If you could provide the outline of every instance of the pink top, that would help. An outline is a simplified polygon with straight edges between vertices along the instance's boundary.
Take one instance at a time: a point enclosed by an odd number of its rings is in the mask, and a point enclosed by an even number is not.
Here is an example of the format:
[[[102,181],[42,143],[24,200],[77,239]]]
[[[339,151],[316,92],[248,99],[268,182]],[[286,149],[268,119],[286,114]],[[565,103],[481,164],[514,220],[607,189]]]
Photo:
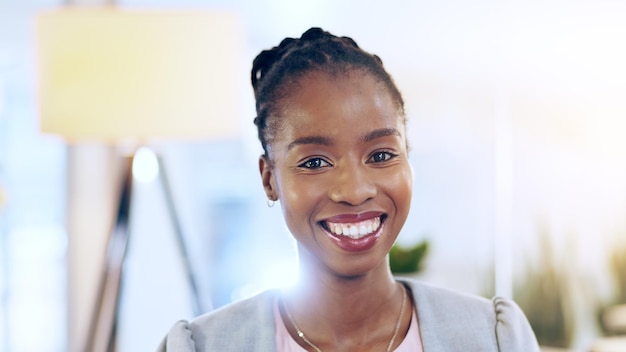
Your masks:
[[[276,332],[276,343],[278,352],[306,352],[291,336],[288,332],[286,327],[279,312],[278,303],[278,299],[276,299],[274,303],[274,313]],[[397,352],[423,352],[421,340],[416,313],[413,309],[410,326],[406,336],[402,342],[394,351]]]

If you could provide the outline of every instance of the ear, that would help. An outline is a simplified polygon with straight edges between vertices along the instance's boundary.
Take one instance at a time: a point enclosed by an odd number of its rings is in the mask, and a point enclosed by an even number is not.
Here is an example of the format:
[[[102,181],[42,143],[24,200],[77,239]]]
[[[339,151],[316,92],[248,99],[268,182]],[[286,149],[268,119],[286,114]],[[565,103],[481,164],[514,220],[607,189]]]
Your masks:
[[[277,188],[276,187],[275,178],[271,161],[268,160],[266,156],[262,155],[259,159],[259,170],[261,177],[263,186],[268,199],[274,201],[278,200]]]

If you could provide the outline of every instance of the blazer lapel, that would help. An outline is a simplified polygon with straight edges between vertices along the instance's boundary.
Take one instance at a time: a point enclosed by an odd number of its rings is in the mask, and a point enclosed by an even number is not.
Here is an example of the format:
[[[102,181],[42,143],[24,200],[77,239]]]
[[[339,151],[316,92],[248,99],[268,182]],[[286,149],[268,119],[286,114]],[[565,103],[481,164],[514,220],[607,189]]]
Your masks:
[[[424,284],[412,280],[403,282],[412,290],[423,348],[425,352],[436,351],[498,351],[495,330],[496,323],[493,305],[489,300],[472,298],[443,289]]]

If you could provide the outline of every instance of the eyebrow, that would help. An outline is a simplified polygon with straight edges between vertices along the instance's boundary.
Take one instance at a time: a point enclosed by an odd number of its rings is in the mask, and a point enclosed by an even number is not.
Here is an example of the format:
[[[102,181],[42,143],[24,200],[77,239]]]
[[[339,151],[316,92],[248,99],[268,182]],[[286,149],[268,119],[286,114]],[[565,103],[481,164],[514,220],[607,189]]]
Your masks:
[[[332,145],[334,143],[333,139],[327,137],[321,136],[305,136],[307,137],[302,137],[297,139],[293,141],[288,145],[287,150],[289,150],[298,145],[310,144],[314,144],[328,146]]]
[[[366,134],[362,138],[364,142],[369,142],[375,139],[384,137],[389,136],[396,136],[401,137],[401,134],[397,129],[393,128],[384,128],[382,129],[378,129],[370,132]]]

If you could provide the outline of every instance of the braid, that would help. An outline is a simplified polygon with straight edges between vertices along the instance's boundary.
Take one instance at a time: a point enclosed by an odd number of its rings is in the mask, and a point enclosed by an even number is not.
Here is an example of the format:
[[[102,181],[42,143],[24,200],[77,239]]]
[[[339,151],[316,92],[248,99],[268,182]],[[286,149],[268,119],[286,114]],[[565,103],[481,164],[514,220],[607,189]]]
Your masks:
[[[404,103],[401,95],[391,77],[385,70],[381,59],[377,56],[362,50],[352,38],[336,36],[319,28],[312,28],[303,33],[300,38],[286,38],[277,46],[271,49],[262,51],[254,60],[251,75],[251,81],[255,95],[257,116],[254,121],[258,131],[258,137],[262,145],[266,157],[269,157],[268,146],[272,141],[279,123],[277,117],[277,105],[280,99],[285,97],[296,85],[299,78],[312,71],[323,71],[333,75],[353,69],[359,69],[369,73],[384,83],[395,101],[402,116],[404,119]]]

